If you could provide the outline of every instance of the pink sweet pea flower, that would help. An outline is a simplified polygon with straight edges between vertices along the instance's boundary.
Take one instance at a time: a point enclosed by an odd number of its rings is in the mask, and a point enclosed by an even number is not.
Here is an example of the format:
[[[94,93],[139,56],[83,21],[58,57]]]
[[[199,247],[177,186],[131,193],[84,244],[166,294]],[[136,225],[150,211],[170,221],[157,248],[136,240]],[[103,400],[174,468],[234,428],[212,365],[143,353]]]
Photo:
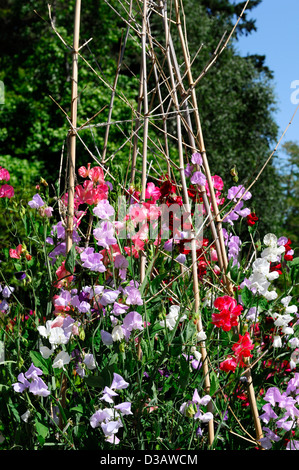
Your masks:
[[[89,170],[89,175],[88,175],[92,182],[95,183],[104,184],[104,173],[102,168],[98,166],[94,167]]]
[[[9,181],[10,177],[10,175],[8,171],[8,170],[0,166],[0,181]]]
[[[11,198],[14,196],[14,188],[12,186],[5,184],[0,187],[0,198],[6,198],[4,197]]]

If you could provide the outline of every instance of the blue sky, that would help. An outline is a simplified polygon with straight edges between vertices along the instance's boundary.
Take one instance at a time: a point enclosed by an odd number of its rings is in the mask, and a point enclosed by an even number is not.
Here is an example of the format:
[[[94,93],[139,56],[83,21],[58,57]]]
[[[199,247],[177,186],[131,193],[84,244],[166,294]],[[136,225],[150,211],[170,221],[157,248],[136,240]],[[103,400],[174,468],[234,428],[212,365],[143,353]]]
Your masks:
[[[299,0],[262,0],[260,5],[247,13],[248,17],[256,19],[257,31],[252,33],[248,36],[242,36],[236,45],[238,50],[241,55],[252,54],[266,55],[266,64],[274,73],[274,80],[275,92],[278,103],[278,110],[275,115],[275,119],[280,129],[279,138],[286,127],[297,107],[299,100]],[[299,109],[293,121],[281,143],[291,140],[299,142]],[[282,158],[284,155],[280,146],[276,154]],[[297,80],[296,88],[291,89],[291,83]],[[291,102],[292,93],[297,105]]]

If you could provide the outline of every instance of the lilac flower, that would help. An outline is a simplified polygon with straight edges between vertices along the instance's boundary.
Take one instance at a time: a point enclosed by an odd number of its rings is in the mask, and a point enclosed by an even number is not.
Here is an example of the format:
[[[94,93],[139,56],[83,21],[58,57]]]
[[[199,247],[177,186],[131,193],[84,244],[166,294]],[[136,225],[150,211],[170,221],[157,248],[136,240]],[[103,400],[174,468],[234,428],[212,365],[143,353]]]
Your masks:
[[[117,243],[116,237],[115,239],[114,235],[114,228],[111,222],[107,221],[105,221],[101,223],[100,227],[94,229],[93,234],[97,241],[97,244],[105,248],[110,248],[108,247]]]
[[[260,419],[261,419],[267,424],[269,423],[270,419],[277,419],[278,417],[278,416],[274,411],[270,403],[266,403],[263,407],[264,413],[260,415]]]
[[[28,205],[32,208],[37,209],[45,205],[45,202],[44,202],[39,194],[35,194],[32,199],[32,200],[28,202]]]
[[[142,317],[138,312],[134,311],[131,311],[133,312],[128,313],[123,320],[123,327],[127,330],[131,332],[133,330],[144,330]]]
[[[120,294],[120,291],[118,290],[114,290],[106,289],[100,298],[100,301],[101,305],[106,306],[115,302],[117,298]]]
[[[192,184],[196,185],[205,186],[206,182],[206,178],[204,174],[202,172],[198,171],[197,171],[195,172],[194,172],[190,180]]]
[[[101,423],[106,421],[107,422],[114,417],[114,410],[111,408],[106,408],[102,410],[98,410],[91,416],[90,420],[90,424],[92,428],[94,428],[98,427]]]
[[[101,336],[103,343],[107,346],[109,346],[113,344],[113,340],[112,335],[108,332],[107,331],[101,330]]]
[[[114,397],[119,395],[113,390],[106,386],[105,387],[102,393],[103,393],[103,397],[100,399],[110,403],[114,403],[113,398]]]
[[[193,164],[196,164],[201,166],[203,164],[203,160],[201,154],[197,152],[196,152],[192,154],[191,160]]]
[[[117,316],[118,316],[126,312],[129,308],[129,307],[130,306],[126,305],[116,302],[114,302],[113,309],[112,308],[112,313]]]
[[[88,302],[84,301],[81,301],[81,303],[78,295],[76,295],[71,298],[71,305],[77,309],[80,313],[86,313],[90,311],[90,305]]]
[[[117,405],[114,408],[120,411],[122,415],[132,415],[133,413],[131,411],[131,403],[129,402],[124,402]]]
[[[98,217],[102,219],[107,219],[112,216],[113,216],[115,212],[114,209],[106,199],[102,199],[93,210],[93,213]]]
[[[186,177],[191,177],[192,174],[194,170],[194,166],[189,164],[188,162],[185,169],[185,173]]]
[[[210,402],[211,398],[209,395],[206,395],[202,398],[200,398],[197,390],[195,390],[192,399],[187,402],[183,403],[180,408],[180,412],[185,416],[189,417],[193,417],[194,419],[198,419],[204,423],[208,422],[213,418],[213,414],[210,412],[203,413],[200,408],[200,405],[205,406]]]
[[[252,196],[250,192],[248,190],[247,193],[245,195],[244,194],[246,190],[245,190],[244,186],[240,185],[238,186],[234,186],[229,189],[228,192],[227,198],[234,201],[235,203],[240,198],[244,195],[242,199],[246,201],[247,200],[251,199]]]
[[[287,443],[286,450],[299,450],[299,441],[297,440],[292,440]]]
[[[119,274],[121,279],[124,280],[126,279],[126,274],[129,263],[125,256],[118,254],[115,258],[114,262],[115,268],[119,269]]]
[[[2,296],[5,298],[9,298],[14,291],[15,290],[14,287],[6,285],[2,290]]]
[[[272,448],[272,444],[271,441],[278,442],[280,439],[280,437],[278,436],[272,431],[267,427],[263,427],[263,431],[266,433],[264,437],[259,440],[259,441],[264,449],[269,450]]]
[[[125,290],[125,291],[127,295],[126,304],[129,305],[142,305],[143,303],[141,296],[141,294],[138,288],[131,286],[127,286]]]
[[[123,377],[116,373],[114,373],[113,376],[113,380],[110,388],[118,390],[127,388],[129,385],[129,383],[124,380]]]
[[[36,367],[32,363],[28,370],[25,374],[21,373],[18,376],[18,382],[13,384],[12,385],[15,391],[21,393],[28,388],[30,392],[37,396],[41,396],[45,397],[49,395],[50,393],[47,386],[44,382],[40,377],[42,374],[42,370]]]
[[[86,366],[89,370],[92,370],[96,368],[96,365],[95,360],[93,354],[85,354],[84,359],[83,361]]]
[[[251,213],[250,209],[249,208],[245,208],[243,209],[244,202],[242,201],[240,201],[235,207],[223,220],[225,222],[230,224],[231,225],[235,225],[232,223],[240,218],[238,217],[245,217]]]
[[[82,266],[96,272],[102,272],[106,271],[106,268],[101,260],[103,259],[103,255],[94,251],[94,248],[90,247],[86,247],[84,251],[80,253],[80,258],[83,263]]]

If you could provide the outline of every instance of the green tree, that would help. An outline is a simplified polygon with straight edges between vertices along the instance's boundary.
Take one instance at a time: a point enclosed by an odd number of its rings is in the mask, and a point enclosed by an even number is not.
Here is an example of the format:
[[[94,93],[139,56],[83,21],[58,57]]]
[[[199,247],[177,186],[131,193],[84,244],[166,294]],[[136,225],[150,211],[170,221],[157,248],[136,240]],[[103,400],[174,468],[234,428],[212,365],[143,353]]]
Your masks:
[[[6,0],[1,3],[0,14],[2,21],[2,41],[0,47],[0,79],[5,83],[6,101],[0,108],[0,155],[44,162],[43,176],[53,182],[57,178],[63,147],[69,127],[64,112],[70,114],[70,93],[71,55],[53,31],[49,23],[47,2],[40,0],[31,0],[25,3],[18,0]],[[239,175],[239,183],[249,184],[270,153],[277,139],[277,126],[273,117],[275,102],[271,72],[264,64],[264,57],[257,56],[241,57],[237,50],[237,38],[243,34],[254,34],[255,24],[245,13],[236,29],[233,40],[198,84],[197,93],[205,142],[212,173],[221,175],[228,185],[233,184],[230,171],[235,166]],[[98,126],[107,120],[111,91],[104,83],[113,84],[121,42],[127,24],[104,2],[94,2],[86,0],[82,6],[82,15],[80,31],[80,44],[93,38],[82,50],[82,54],[98,75],[80,58],[79,63],[79,91],[78,126],[82,125],[106,105],[106,109],[91,122],[99,127],[87,128],[80,134],[87,147],[98,157],[102,153],[106,126]],[[224,33],[230,31],[245,3],[226,0],[184,0],[184,19],[187,26],[188,44],[191,58],[197,56],[192,65],[194,78],[199,76]],[[112,120],[129,122],[111,127],[108,154],[113,155],[131,133],[132,107],[137,108],[140,62],[140,48],[136,34],[132,31],[129,37],[117,89],[122,91],[116,96]],[[271,161],[252,190],[254,209],[259,217],[261,232],[280,227],[282,191],[279,175]],[[72,45],[74,2],[53,1],[51,9],[53,24],[68,44]],[[131,148],[126,144],[109,163],[113,171],[120,170],[125,173]],[[163,39],[161,16],[152,14],[151,19],[153,36]],[[92,158],[78,141],[78,164],[85,164]],[[180,45],[174,26],[172,29],[174,42],[180,62]],[[118,0],[111,0],[111,6],[126,15]],[[135,3],[132,11],[141,24],[141,12]],[[249,3],[248,11],[253,10],[261,1],[256,0]],[[150,128],[153,141],[157,143],[154,128]],[[202,42],[200,53],[196,54]],[[127,103],[121,97],[126,95]]]

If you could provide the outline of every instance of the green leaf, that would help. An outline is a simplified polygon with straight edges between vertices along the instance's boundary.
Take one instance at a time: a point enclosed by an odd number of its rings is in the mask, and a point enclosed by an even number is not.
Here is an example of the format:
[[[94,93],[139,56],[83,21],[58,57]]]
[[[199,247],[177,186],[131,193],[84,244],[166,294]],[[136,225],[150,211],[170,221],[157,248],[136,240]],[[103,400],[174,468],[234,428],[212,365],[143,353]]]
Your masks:
[[[241,298],[244,305],[246,307],[250,306],[252,302],[253,296],[252,292],[245,286],[242,290],[241,294]]]
[[[46,437],[48,433],[48,427],[43,424],[37,420],[35,420],[36,432],[37,430],[38,436],[40,436],[43,441]]]
[[[30,356],[35,367],[36,367],[40,368],[43,372],[43,374],[49,374],[50,372],[51,364],[50,360],[48,360],[42,357],[40,353],[36,351],[30,351]]]
[[[77,254],[76,249],[76,245],[73,244],[70,249],[68,253],[66,258],[65,265],[66,270],[70,272],[72,275],[74,272],[75,265]]]
[[[210,395],[213,396],[215,392],[219,389],[219,383],[218,379],[216,375],[213,371],[211,371],[210,376]]]

